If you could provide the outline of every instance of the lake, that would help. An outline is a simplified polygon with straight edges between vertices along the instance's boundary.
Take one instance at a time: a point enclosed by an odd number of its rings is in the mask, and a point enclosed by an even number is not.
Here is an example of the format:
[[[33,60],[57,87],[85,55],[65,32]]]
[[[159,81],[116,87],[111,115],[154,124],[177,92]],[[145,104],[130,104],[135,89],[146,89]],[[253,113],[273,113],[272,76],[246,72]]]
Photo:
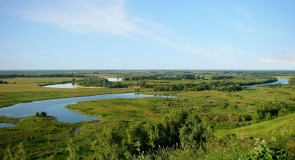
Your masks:
[[[6,123],[0,123],[0,128],[7,128],[15,126],[14,124]]]
[[[114,82],[118,81],[122,81],[122,78],[105,78],[109,81]]]
[[[61,84],[47,85],[46,85],[42,87],[53,88],[76,88],[75,85],[74,85],[71,83],[67,83],[65,84]]]
[[[266,85],[282,84],[288,84],[289,83],[289,79],[278,79],[278,81],[269,83],[259,84],[251,85],[245,86],[248,87],[252,87]]]
[[[64,107],[67,105],[72,104],[76,104],[76,102],[86,101],[93,100],[101,99],[120,98],[131,98],[154,97],[171,97],[169,96],[148,95],[142,94],[128,93],[125,93],[121,94],[108,94],[92,96],[80,97],[64,98],[45,100],[29,102],[25,103],[21,103],[6,107],[0,108],[0,116],[11,117],[24,117],[31,116],[35,115],[36,112],[46,112],[49,116],[53,116],[57,118],[58,121],[65,122],[69,122],[71,123],[84,121],[89,120],[98,120],[98,117],[93,116],[89,116],[77,113],[73,111],[66,108]]]
[[[65,84],[61,84],[47,85],[46,85],[42,87],[53,88],[76,88],[75,85],[74,85],[71,83],[67,83]],[[115,82],[122,81],[122,78],[106,78],[107,80],[111,82]]]

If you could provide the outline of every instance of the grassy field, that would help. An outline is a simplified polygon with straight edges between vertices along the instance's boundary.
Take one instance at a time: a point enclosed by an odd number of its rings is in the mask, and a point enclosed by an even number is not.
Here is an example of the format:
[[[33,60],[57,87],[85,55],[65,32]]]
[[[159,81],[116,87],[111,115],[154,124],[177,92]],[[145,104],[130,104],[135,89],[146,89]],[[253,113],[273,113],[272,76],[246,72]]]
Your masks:
[[[133,121],[137,120],[146,121],[146,120],[151,121],[159,120],[163,114],[163,111],[167,113],[169,109],[166,103],[166,98],[131,98],[133,99],[127,98],[118,98],[116,99],[106,99],[89,101],[81,102],[76,103],[78,104],[69,105],[66,107],[72,109],[81,113],[93,116],[98,116],[102,120],[116,120]]]
[[[4,152],[8,144],[12,146],[16,146],[22,142],[25,147],[29,157],[38,157],[40,158],[45,157],[48,155],[57,154],[62,151],[64,154],[64,149],[67,145],[67,141],[71,136],[71,132],[74,128],[76,124],[66,123],[62,123],[58,122],[52,117],[44,117],[46,118],[38,117],[27,117],[18,122],[17,121],[17,126],[10,128],[0,128],[0,157],[3,157]]]

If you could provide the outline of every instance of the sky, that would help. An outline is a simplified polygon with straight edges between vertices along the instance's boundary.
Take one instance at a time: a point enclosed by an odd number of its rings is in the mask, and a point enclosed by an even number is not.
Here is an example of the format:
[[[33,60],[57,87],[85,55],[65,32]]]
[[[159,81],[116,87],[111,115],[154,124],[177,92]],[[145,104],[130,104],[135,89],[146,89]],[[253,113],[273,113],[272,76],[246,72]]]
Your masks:
[[[0,70],[32,70],[87,69],[176,69],[205,70],[209,69],[228,70],[295,70],[295,0],[289,0],[189,0],[84,0],[28,0],[24,1],[16,0],[0,0]]]

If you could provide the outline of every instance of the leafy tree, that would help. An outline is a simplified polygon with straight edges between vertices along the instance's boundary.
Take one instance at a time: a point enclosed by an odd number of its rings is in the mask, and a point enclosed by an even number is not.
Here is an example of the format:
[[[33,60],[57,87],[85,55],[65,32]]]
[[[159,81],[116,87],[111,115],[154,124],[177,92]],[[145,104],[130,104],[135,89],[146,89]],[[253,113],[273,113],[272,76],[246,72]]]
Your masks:
[[[40,115],[40,117],[46,117],[47,115],[47,113],[45,112],[41,112]]]
[[[271,113],[267,112],[265,115],[265,118],[263,119],[267,120],[271,120]]]
[[[205,123],[202,122],[196,114],[193,113],[189,115],[184,125],[180,130],[180,138],[181,146],[185,149],[191,149],[195,148],[196,149],[198,148],[208,141],[213,140],[213,130],[210,126]]]
[[[121,131],[120,126],[122,124],[117,123],[113,123],[115,124],[110,124],[105,126],[102,130],[100,134],[98,136],[96,140],[92,142],[91,148],[94,152],[94,155],[93,153],[92,158],[97,159],[122,159],[123,156],[124,158],[125,147],[126,149],[125,145],[122,145],[123,136],[122,135],[124,132]]]
[[[251,115],[252,120],[251,123],[254,124],[260,122],[261,116],[257,111],[255,112]]]
[[[148,134],[144,126],[143,122],[138,122],[132,125],[131,125],[127,131],[128,138],[128,142],[131,146],[132,149],[133,147],[133,152],[136,152],[136,149],[139,153],[140,155],[141,151],[148,151],[150,148],[148,144],[149,143]]]

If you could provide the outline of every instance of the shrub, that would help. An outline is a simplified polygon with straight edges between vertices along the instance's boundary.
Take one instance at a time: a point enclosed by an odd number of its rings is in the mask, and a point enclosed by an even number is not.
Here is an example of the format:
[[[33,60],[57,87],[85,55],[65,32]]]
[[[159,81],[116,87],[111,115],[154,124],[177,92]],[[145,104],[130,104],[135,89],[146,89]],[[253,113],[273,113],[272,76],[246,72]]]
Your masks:
[[[122,134],[123,134],[127,132],[122,133],[121,129],[120,128],[121,123],[113,123],[115,124],[111,124],[104,126],[102,130],[99,134],[96,140],[95,139],[91,145],[91,149],[95,152],[94,153],[92,156],[93,159],[122,159],[123,156],[124,158],[124,148],[122,145],[122,138],[123,140]]]
[[[41,112],[40,115],[40,117],[46,117],[47,115],[47,113],[45,112]]]
[[[261,138],[257,138],[255,144],[254,143],[254,148],[250,151],[251,152],[244,157],[242,156],[238,159],[261,159],[270,160],[283,159],[283,160],[288,158],[287,153],[287,152],[282,149],[283,150],[277,149],[275,149],[268,146],[266,142],[262,139]]]
[[[185,149],[190,149],[194,148],[197,149],[201,146],[208,141],[213,140],[213,129],[207,124],[201,121],[197,115],[195,114],[190,114],[186,120],[185,124],[184,125],[180,130],[180,138],[181,146]]]

